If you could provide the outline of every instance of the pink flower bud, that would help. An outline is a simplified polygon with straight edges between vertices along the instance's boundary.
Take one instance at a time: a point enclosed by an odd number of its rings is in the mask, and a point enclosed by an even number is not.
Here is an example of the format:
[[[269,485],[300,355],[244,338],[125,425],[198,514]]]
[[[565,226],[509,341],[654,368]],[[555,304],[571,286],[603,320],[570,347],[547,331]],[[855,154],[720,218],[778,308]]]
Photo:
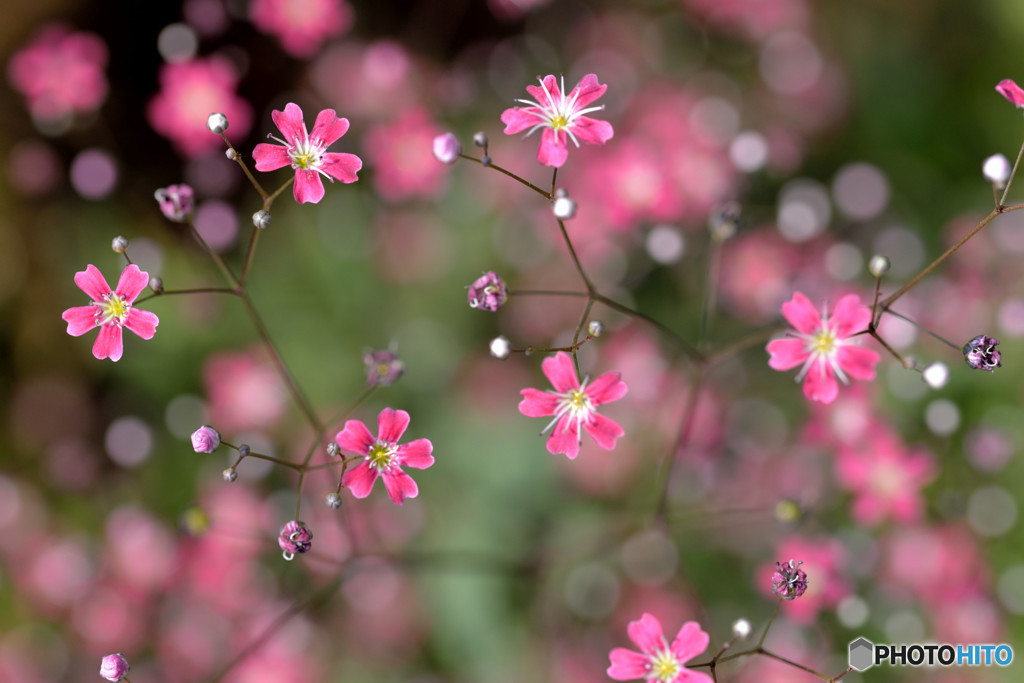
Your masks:
[[[188,222],[194,210],[194,191],[189,185],[181,184],[158,189],[154,195],[164,216],[173,222]]]
[[[297,521],[293,520],[285,524],[281,529],[279,536],[279,545],[284,552],[283,555],[286,560],[291,560],[297,552],[300,554],[309,551],[311,547],[312,533],[302,521]]]
[[[471,307],[493,312],[497,311],[506,301],[508,297],[508,290],[506,284],[493,272],[486,272],[468,287],[468,302]]]
[[[461,146],[457,138],[451,133],[445,133],[434,138],[433,143],[433,155],[440,161],[447,164],[452,164],[456,162],[462,151]]]
[[[1024,108],[1024,90],[1011,79],[1004,79],[997,84],[995,90],[1018,108]]]
[[[198,453],[211,453],[219,447],[221,439],[219,433],[214,429],[208,425],[203,425],[191,435],[191,439],[194,450]]]
[[[123,679],[127,674],[130,668],[126,659],[121,653],[107,655],[102,658],[100,674],[105,680],[117,682]]]

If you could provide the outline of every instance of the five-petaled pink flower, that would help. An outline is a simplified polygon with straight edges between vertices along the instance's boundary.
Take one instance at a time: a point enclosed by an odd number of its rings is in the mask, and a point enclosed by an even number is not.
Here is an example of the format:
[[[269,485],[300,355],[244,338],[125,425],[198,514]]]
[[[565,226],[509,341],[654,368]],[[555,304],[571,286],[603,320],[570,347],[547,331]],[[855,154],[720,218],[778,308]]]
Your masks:
[[[591,144],[602,145],[613,136],[613,127],[607,122],[590,118],[585,114],[603,109],[603,106],[587,107],[606,92],[607,86],[599,84],[595,74],[587,74],[569,94],[565,93],[563,75],[560,88],[553,74],[540,79],[541,86],[526,86],[527,90],[536,100],[516,99],[527,106],[510,108],[501,113],[501,121],[507,125],[503,133],[511,135],[527,130],[527,136],[543,128],[537,160],[543,165],[558,168],[564,164],[568,155],[567,138],[571,139],[577,148],[580,140]]]
[[[116,289],[112,291],[104,277],[96,267],[90,264],[85,271],[77,272],[74,279],[77,286],[93,299],[89,305],[67,309],[61,316],[68,323],[67,332],[73,336],[79,336],[96,327],[101,328],[93,347],[93,355],[98,359],[108,358],[116,362],[121,358],[123,350],[122,327],[127,328],[144,339],[152,339],[159,321],[154,313],[133,308],[132,304],[149,282],[149,275],[132,263],[122,272]]]
[[[382,478],[389,495],[396,504],[402,505],[405,498],[412,498],[418,496],[418,488],[414,480],[402,470],[402,466],[424,469],[433,465],[432,444],[428,439],[420,439],[404,444],[397,443],[409,425],[410,417],[406,411],[386,408],[378,416],[378,437],[374,437],[362,421],[356,420],[347,421],[342,431],[337,434],[335,440],[341,449],[364,455],[364,461],[344,474],[342,483],[351,490],[356,498],[367,498],[377,477]]]
[[[713,679],[708,674],[687,669],[683,664],[707,649],[710,639],[697,622],[691,621],[684,623],[671,644],[667,643],[659,620],[649,613],[644,613],[640,620],[629,622],[627,629],[630,638],[640,649],[640,653],[623,648],[614,648],[609,654],[611,664],[607,670],[607,675],[616,681],[642,679],[648,683],[711,683]]]
[[[997,92],[1003,96],[1018,108],[1024,108],[1024,90],[1011,79],[1004,79],[998,83],[995,88]]]
[[[545,358],[542,364],[542,371],[554,387],[554,391],[529,388],[521,390],[522,400],[519,405],[520,412],[527,417],[554,417],[541,433],[552,431],[546,443],[549,452],[553,454],[563,453],[573,460],[578,454],[582,439],[582,431],[586,430],[603,449],[612,450],[624,431],[618,423],[596,412],[597,406],[620,399],[628,392],[627,384],[621,380],[621,373],[611,372],[604,374],[588,385],[588,377],[581,385],[577,377],[573,361],[569,354],[560,351],[554,356]]]
[[[332,181],[336,179],[344,183],[352,183],[358,179],[356,174],[362,167],[362,160],[355,155],[347,153],[326,153],[325,149],[345,134],[350,126],[347,119],[338,117],[333,109],[322,110],[318,115],[311,134],[307,130],[300,107],[293,103],[288,103],[283,112],[274,109],[271,116],[285,139],[273,138],[282,145],[262,143],[256,146],[253,153],[256,169],[262,171],[273,171],[290,165],[295,170],[294,197],[298,203],[318,203],[323,197],[325,192],[320,176],[322,175]]]
[[[881,359],[877,352],[857,346],[855,335],[867,327],[871,319],[871,311],[867,306],[861,305],[859,297],[852,293],[841,298],[830,317],[826,306],[820,315],[803,293],[795,292],[791,300],[782,305],[782,314],[797,330],[786,333],[794,338],[773,340],[765,347],[771,356],[769,367],[782,371],[801,366],[796,378],[797,382],[804,381],[803,392],[808,399],[826,404],[833,402],[838,394],[837,377],[845,384],[849,384],[848,375],[863,380],[874,379],[874,367]]]

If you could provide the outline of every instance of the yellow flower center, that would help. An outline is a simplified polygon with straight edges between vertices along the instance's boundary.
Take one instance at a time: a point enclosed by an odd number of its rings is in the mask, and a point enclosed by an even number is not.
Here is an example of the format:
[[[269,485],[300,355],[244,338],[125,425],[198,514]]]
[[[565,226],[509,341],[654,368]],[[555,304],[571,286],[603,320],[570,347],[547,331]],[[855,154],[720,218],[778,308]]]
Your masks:
[[[824,355],[830,355],[836,347],[836,337],[829,329],[824,329],[813,336],[812,340],[811,349],[813,353]]]
[[[370,447],[366,457],[372,466],[380,472],[390,468],[397,452],[397,445],[379,440]]]
[[[660,652],[651,659],[651,681],[659,681],[665,683],[671,683],[680,673],[683,667],[673,653],[667,649]]]
[[[130,303],[115,293],[112,292],[104,295],[102,302],[97,302],[98,310],[96,316],[98,325],[115,324],[119,326],[121,325],[131,309]]]
[[[561,114],[557,114],[550,118],[550,125],[553,129],[557,130],[564,129],[568,126],[568,121],[567,117]]]

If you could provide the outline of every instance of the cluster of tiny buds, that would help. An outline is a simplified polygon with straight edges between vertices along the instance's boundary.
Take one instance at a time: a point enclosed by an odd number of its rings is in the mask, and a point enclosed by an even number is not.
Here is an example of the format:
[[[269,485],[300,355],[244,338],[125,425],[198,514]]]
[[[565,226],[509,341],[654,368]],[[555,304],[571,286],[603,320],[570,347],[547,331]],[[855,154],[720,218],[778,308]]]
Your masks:
[[[227,483],[232,483],[237,480],[238,475],[237,471],[235,467],[230,467],[222,471],[222,476],[223,480]]]
[[[216,134],[223,134],[228,129],[229,125],[227,117],[222,113],[211,113],[208,118],[207,127],[210,131]]]
[[[999,189],[1003,188],[1010,177],[1012,170],[1009,160],[1003,154],[996,154],[987,158],[983,164],[983,174],[986,179]]]
[[[945,363],[939,362],[933,362],[922,370],[922,377],[926,384],[933,389],[939,389],[947,384],[949,377],[949,370]]]
[[[329,508],[334,509],[339,509],[342,504],[342,499],[339,493],[331,493],[326,496],[326,503]]]
[[[495,359],[503,360],[508,358],[511,350],[509,340],[503,335],[495,338],[490,341],[489,346],[490,353]]]
[[[332,457],[336,457],[340,455],[340,447],[337,443],[332,441],[327,446],[327,451],[328,455]]]
[[[254,226],[259,229],[265,229],[271,224],[271,214],[267,211],[261,209],[253,214],[252,221]]]
[[[154,293],[161,294],[164,290],[164,286],[162,278],[156,276],[152,276],[149,281],[149,287]]]
[[[747,619],[741,618],[732,623],[732,632],[734,637],[740,640],[746,640],[751,635],[752,629],[751,623]]]
[[[598,320],[591,320],[588,325],[588,331],[590,335],[595,338],[599,337],[605,332],[605,327],[602,321]]]
[[[890,260],[886,256],[876,254],[869,259],[868,270],[874,277],[879,278],[889,270],[891,266]]]
[[[111,245],[112,250],[116,253],[124,253],[128,246],[128,241],[126,237],[120,235],[113,238]]]
[[[556,218],[560,220],[567,220],[573,218],[576,212],[577,206],[576,202],[569,197],[567,190],[563,188],[559,188],[555,194],[555,198],[552,204],[552,210]]]

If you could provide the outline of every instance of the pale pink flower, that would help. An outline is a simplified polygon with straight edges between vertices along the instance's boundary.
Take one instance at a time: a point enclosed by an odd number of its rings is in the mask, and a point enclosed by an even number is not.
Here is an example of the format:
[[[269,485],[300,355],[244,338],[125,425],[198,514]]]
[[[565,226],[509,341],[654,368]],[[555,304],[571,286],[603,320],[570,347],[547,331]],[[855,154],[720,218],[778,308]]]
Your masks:
[[[129,265],[121,274],[116,289],[112,290],[98,269],[90,263],[85,271],[77,272],[74,278],[76,285],[93,299],[89,305],[67,309],[61,316],[68,323],[67,332],[73,336],[81,336],[95,327],[101,328],[93,347],[93,355],[98,359],[108,358],[116,362],[121,358],[123,350],[122,327],[127,328],[142,338],[148,340],[154,336],[159,320],[154,313],[134,308],[132,304],[149,282],[149,275],[134,264]]]
[[[899,437],[880,424],[875,424],[860,441],[842,445],[836,463],[836,475],[840,485],[855,493],[851,514],[854,520],[863,525],[876,525],[888,518],[903,524],[920,521],[925,506],[920,490],[937,475],[937,467],[933,456],[925,450],[909,450]]]
[[[567,137],[578,148],[580,140],[591,144],[602,145],[613,137],[613,127],[607,122],[593,119],[585,115],[591,112],[602,110],[603,106],[588,106],[604,94],[608,86],[599,84],[595,74],[587,74],[569,94],[565,93],[563,76],[560,87],[553,74],[540,79],[541,86],[525,86],[534,100],[518,99],[516,101],[528,106],[505,109],[500,120],[507,125],[503,133],[510,135],[526,131],[528,136],[539,129],[543,129],[537,159],[543,165],[558,168],[564,164],[568,156]]]
[[[763,40],[784,30],[803,28],[810,23],[811,7],[807,0],[682,0],[688,9],[709,24],[717,26],[728,32],[759,40]]]
[[[622,427],[611,419],[598,413],[596,409],[600,405],[618,400],[626,394],[628,389],[618,372],[605,373],[588,385],[589,376],[580,385],[572,358],[568,353],[559,351],[555,356],[546,357],[542,363],[542,371],[554,387],[554,391],[529,388],[520,390],[523,398],[518,407],[521,413],[528,417],[554,417],[541,433],[552,431],[546,443],[549,452],[553,454],[563,453],[572,460],[578,455],[584,429],[603,449],[612,450],[615,446],[616,440],[624,434]]]
[[[995,90],[1018,108],[1024,108],[1024,90],[1011,79],[1004,79],[997,84]]]
[[[350,126],[347,119],[338,117],[333,109],[325,109],[318,114],[311,134],[307,132],[301,108],[293,103],[288,103],[284,111],[274,110],[271,116],[285,139],[273,138],[282,144],[278,145],[263,143],[256,145],[253,154],[256,170],[271,171],[289,166],[295,170],[293,195],[298,203],[318,203],[325,193],[320,175],[332,181],[336,179],[344,183],[353,183],[358,179],[356,174],[362,167],[362,162],[357,156],[347,153],[327,153],[325,149],[343,136]]]
[[[274,367],[260,350],[223,352],[211,356],[206,362],[203,369],[203,382],[209,403],[209,420],[225,433],[256,429],[267,430],[281,417],[287,402],[287,393]]]
[[[374,437],[363,422],[356,420],[347,421],[342,431],[337,434],[335,439],[341,449],[365,456],[363,462],[345,473],[342,483],[351,490],[356,498],[367,498],[377,477],[382,478],[389,495],[396,504],[402,505],[405,498],[412,498],[418,496],[418,488],[414,480],[402,470],[402,466],[424,469],[433,465],[432,444],[428,439],[420,439],[404,444],[397,443],[409,425],[410,417],[406,411],[386,408],[378,415],[378,437]]]
[[[848,375],[863,380],[874,379],[874,367],[881,359],[877,352],[857,346],[856,334],[866,329],[871,319],[871,309],[861,304],[858,295],[851,294],[841,297],[830,317],[826,306],[820,315],[803,293],[795,292],[791,300],[782,304],[782,314],[797,330],[786,333],[794,338],[772,340],[766,348],[770,355],[769,367],[782,371],[801,366],[796,378],[797,382],[804,382],[804,394],[810,400],[828,404],[835,400],[838,393],[837,377],[845,384],[849,384]]]
[[[197,157],[223,144],[220,136],[211,134],[206,125],[210,114],[216,112],[223,113],[229,121],[232,133],[244,137],[251,127],[252,110],[249,104],[235,93],[239,78],[232,64],[219,56],[203,59],[195,59],[185,62],[164,64],[160,72],[161,89],[150,101],[147,108],[147,117],[153,129],[170,140],[181,154],[188,157]]]
[[[33,116],[46,120],[57,120],[75,113],[93,111],[101,105],[107,95],[108,87],[104,71],[108,60],[107,48],[102,39],[92,33],[72,31],[65,26],[53,23],[43,28],[29,45],[13,55],[8,63],[8,74],[13,86],[25,96]]]
[[[689,621],[684,623],[670,645],[667,641],[659,620],[649,613],[644,613],[640,619],[629,623],[627,629],[630,638],[639,649],[640,653],[623,648],[615,648],[609,653],[610,665],[607,670],[607,676],[620,681],[642,679],[648,683],[711,683],[713,679],[708,674],[687,669],[685,663],[708,648],[710,638],[697,622]]]
[[[425,108],[415,108],[406,112],[393,122],[373,126],[368,132],[364,146],[371,165],[374,169],[374,184],[381,196],[390,201],[400,201],[413,198],[434,198],[444,190],[447,174],[446,169],[438,164],[433,152],[435,139],[441,132]]]
[[[285,51],[296,58],[307,58],[315,54],[325,40],[339,35],[349,30],[354,22],[354,10],[343,0],[254,0],[249,8],[249,16],[254,25],[265,33],[276,35]]]

